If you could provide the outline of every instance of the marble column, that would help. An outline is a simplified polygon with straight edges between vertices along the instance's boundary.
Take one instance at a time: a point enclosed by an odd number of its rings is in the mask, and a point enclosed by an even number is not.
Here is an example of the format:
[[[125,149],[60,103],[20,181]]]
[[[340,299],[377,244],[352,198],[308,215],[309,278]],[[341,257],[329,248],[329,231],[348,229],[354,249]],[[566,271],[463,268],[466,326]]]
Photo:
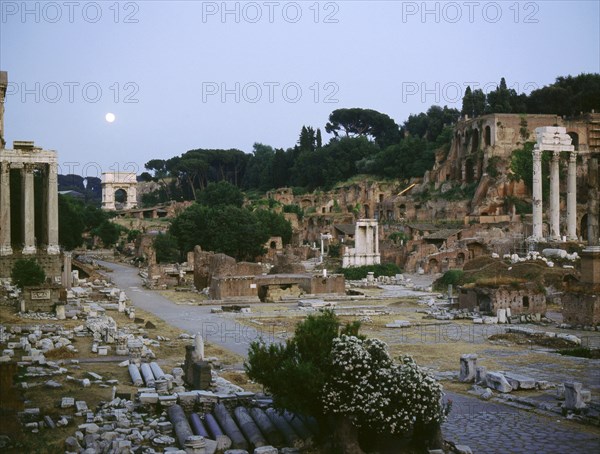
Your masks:
[[[29,164],[25,164],[22,170],[22,203],[23,207],[21,220],[23,233],[23,242],[24,246],[22,252],[23,255],[36,254],[35,235],[35,221],[34,198],[34,182],[33,165]]]
[[[72,253],[66,251],[64,252],[63,263],[62,286],[68,290],[72,288]]]
[[[541,156],[542,152],[536,144],[533,150],[533,174],[532,178],[533,184],[532,193],[533,191],[532,198],[533,226],[532,239],[535,241],[540,241],[543,239],[542,234],[542,171]]]
[[[7,161],[0,164],[0,217],[1,221],[0,226],[0,256],[12,255],[11,238],[11,217],[10,194],[10,165]]]
[[[559,172],[559,168],[560,152],[554,151],[552,154],[550,172],[550,239],[554,241],[560,241],[561,237],[560,232],[560,195]]]
[[[576,181],[576,160],[577,156],[575,152],[571,152],[569,155],[567,187],[567,239],[570,241],[577,241],[577,235],[576,228],[577,224],[577,201],[576,194],[577,190]]]
[[[46,204],[46,217],[45,222],[47,223],[46,227],[47,235],[47,253],[50,255],[56,255],[60,253],[58,230],[58,197],[57,174],[57,163],[50,163],[48,166],[48,175],[47,182],[48,186],[46,192],[47,197]]]

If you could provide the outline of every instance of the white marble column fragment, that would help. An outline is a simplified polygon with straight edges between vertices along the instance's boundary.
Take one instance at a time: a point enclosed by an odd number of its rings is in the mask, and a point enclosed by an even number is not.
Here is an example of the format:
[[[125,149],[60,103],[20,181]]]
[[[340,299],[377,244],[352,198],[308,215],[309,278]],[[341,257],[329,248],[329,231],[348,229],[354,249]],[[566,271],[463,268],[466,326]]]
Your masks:
[[[30,164],[25,164],[22,170],[22,204],[23,206],[22,215],[23,245],[22,255],[36,254],[35,235],[35,221],[34,198],[34,183],[33,166]]]
[[[576,160],[577,156],[575,152],[571,152],[569,155],[567,187],[567,239],[570,241],[577,241],[577,234],[576,230],[577,220],[576,216],[577,212],[577,201],[576,194],[577,190],[576,183]]]
[[[543,239],[542,234],[542,175],[541,154],[543,154],[536,143],[533,150],[533,186],[532,190],[533,194],[532,206],[533,218],[533,228],[532,239],[535,241],[540,241]]]
[[[560,152],[554,151],[552,154],[550,172],[550,239],[553,241],[560,241],[561,237],[560,232],[560,193],[559,168]]]
[[[72,288],[72,253],[66,251],[64,252],[63,263],[62,284],[63,288],[68,290]]]
[[[12,255],[11,238],[11,217],[10,194],[10,165],[7,161],[0,164],[0,220],[0,256]]]
[[[45,222],[47,223],[46,227],[47,235],[47,253],[51,255],[56,255],[60,253],[58,230],[58,197],[57,174],[57,163],[50,163],[48,166],[48,176],[47,181],[48,187],[46,192],[47,196],[46,206],[47,210]]]

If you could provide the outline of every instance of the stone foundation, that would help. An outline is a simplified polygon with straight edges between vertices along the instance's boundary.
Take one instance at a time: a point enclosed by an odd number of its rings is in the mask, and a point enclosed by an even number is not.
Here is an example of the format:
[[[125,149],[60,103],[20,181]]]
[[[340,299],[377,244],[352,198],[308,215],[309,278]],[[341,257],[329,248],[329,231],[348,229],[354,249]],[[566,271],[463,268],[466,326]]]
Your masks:
[[[38,252],[38,253],[24,256],[20,253],[14,253],[8,256],[0,256],[0,278],[10,278],[12,270],[16,261],[22,259],[35,259],[39,265],[43,268],[47,278],[61,277],[61,259],[59,255],[50,255],[44,252]]]

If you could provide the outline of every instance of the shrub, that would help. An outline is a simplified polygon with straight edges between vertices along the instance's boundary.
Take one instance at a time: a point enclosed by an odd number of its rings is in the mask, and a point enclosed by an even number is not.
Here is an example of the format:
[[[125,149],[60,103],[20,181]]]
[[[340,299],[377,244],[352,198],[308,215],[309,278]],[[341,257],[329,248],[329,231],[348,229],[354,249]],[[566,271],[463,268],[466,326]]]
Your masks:
[[[367,277],[367,272],[374,272],[374,277],[385,276],[393,276],[402,272],[402,270],[396,265],[392,263],[388,263],[386,264],[372,265],[339,269],[337,272],[344,275],[345,279],[352,280],[359,280]]]
[[[419,367],[411,357],[406,355],[400,358],[400,364],[396,364],[388,354],[386,344],[378,339],[360,339],[354,336],[343,335],[333,340],[332,353],[332,362],[333,366],[331,376],[325,387],[324,396],[324,406],[327,413],[349,416],[355,426],[368,428],[381,433],[403,433],[413,429],[416,423],[425,424],[442,423],[447,413],[441,403],[443,389],[440,383],[432,376]]]
[[[46,277],[43,268],[33,259],[20,259],[15,262],[11,273],[12,283],[22,289],[26,286],[36,286],[44,283]]]
[[[464,271],[457,269],[452,269],[447,271],[437,280],[435,282],[433,286],[436,290],[444,290],[450,285],[455,286],[460,283],[464,276]]]

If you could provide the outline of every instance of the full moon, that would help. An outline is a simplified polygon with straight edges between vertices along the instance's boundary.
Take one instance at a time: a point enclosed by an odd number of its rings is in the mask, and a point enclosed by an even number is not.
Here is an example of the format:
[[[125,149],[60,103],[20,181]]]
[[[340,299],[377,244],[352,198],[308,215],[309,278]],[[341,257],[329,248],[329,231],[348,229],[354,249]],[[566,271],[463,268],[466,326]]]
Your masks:
[[[107,113],[105,116],[106,121],[109,123],[111,123],[115,121],[116,117],[113,113]]]

